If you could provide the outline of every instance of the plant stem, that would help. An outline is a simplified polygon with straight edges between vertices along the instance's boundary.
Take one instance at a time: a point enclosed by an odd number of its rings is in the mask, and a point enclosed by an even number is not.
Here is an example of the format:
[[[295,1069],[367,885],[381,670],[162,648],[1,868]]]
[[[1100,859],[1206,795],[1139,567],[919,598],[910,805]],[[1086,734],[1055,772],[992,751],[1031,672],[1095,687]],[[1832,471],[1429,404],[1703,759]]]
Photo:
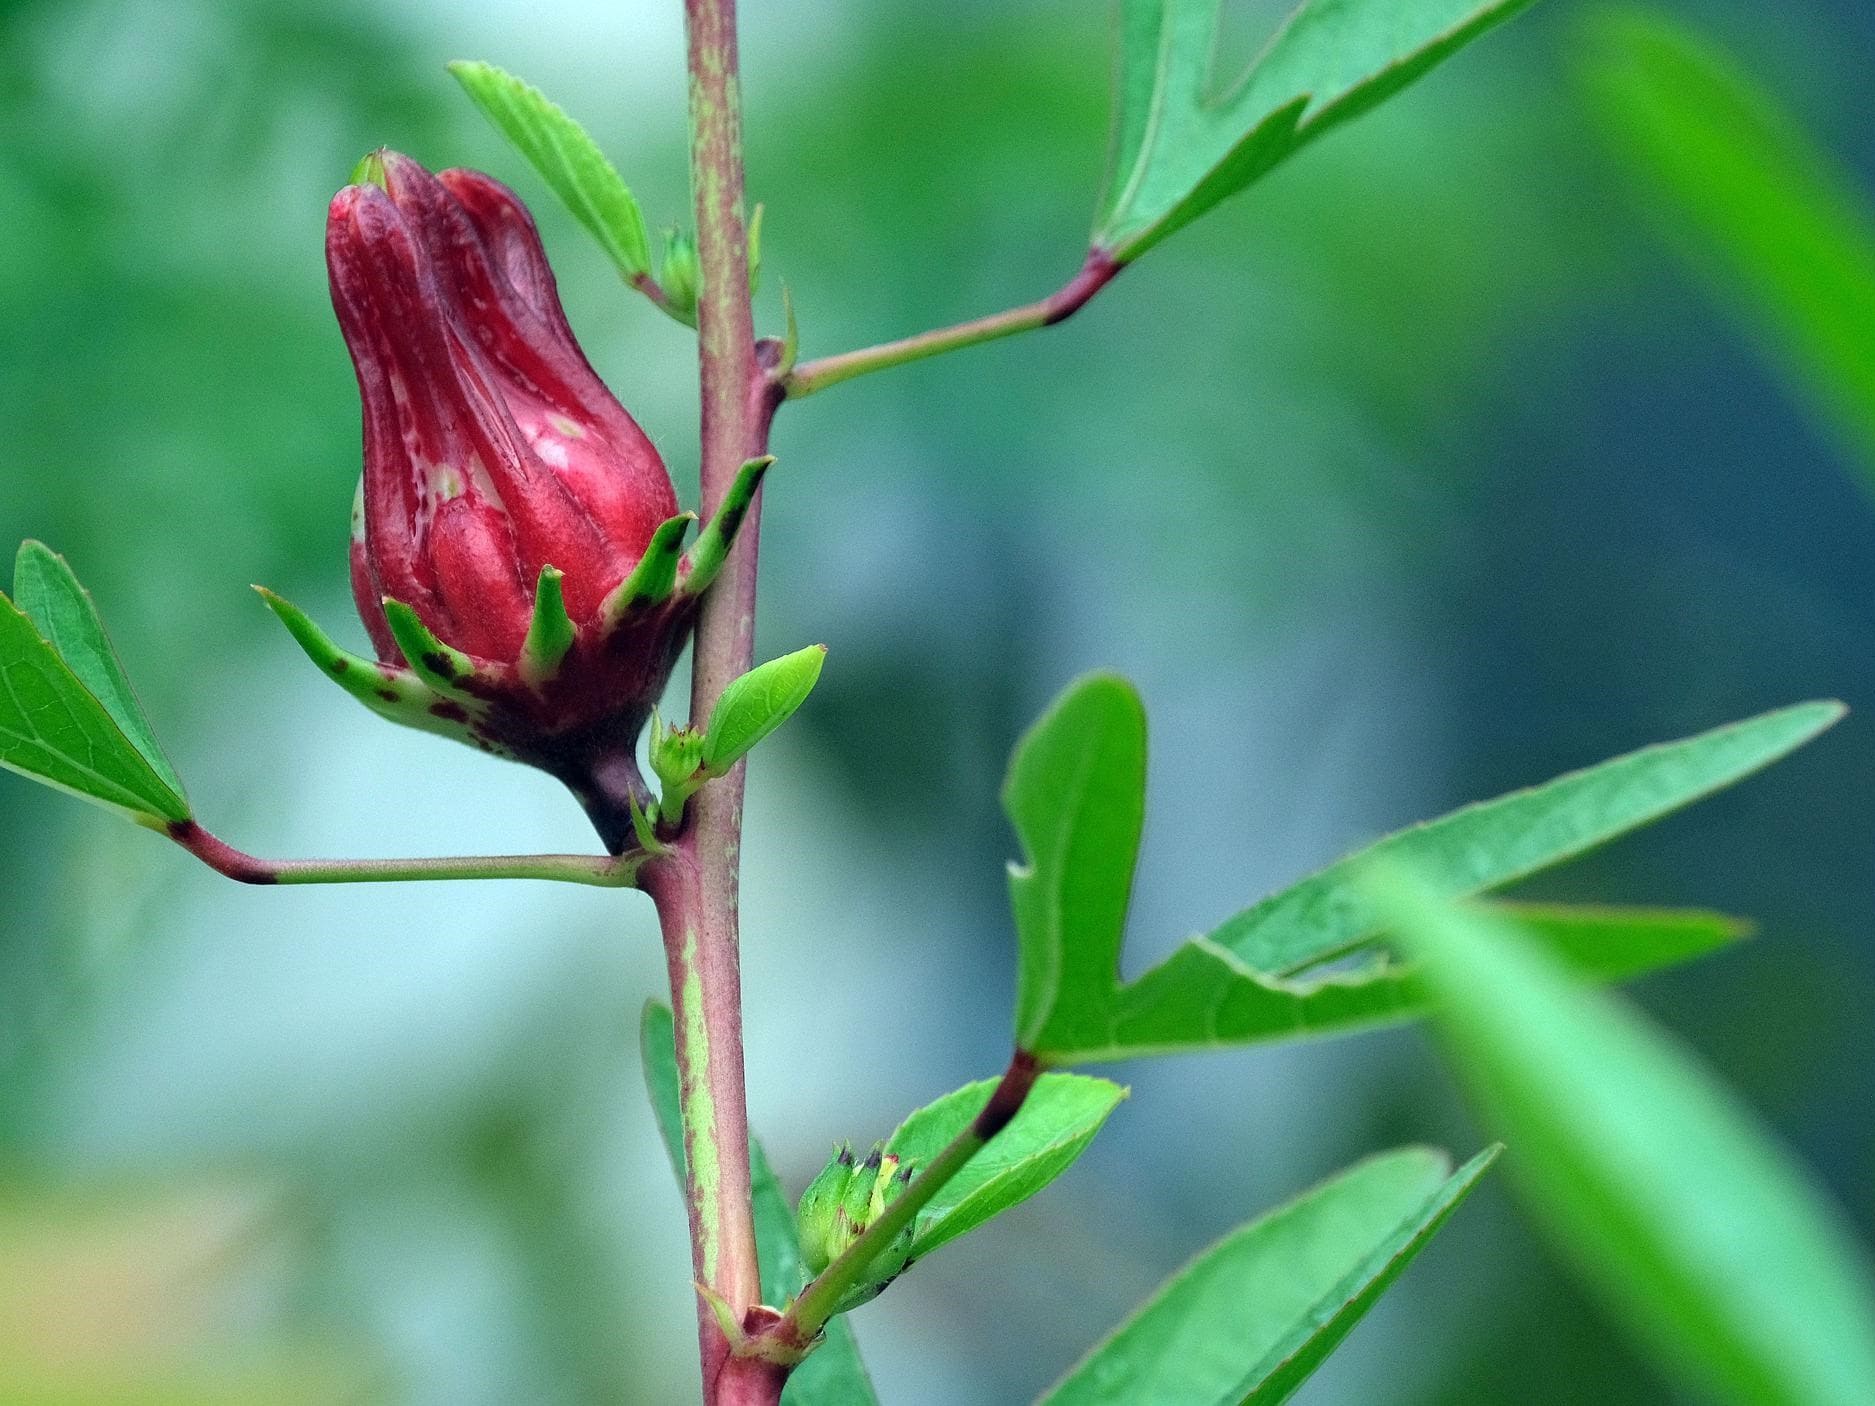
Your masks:
[[[1090,250],[1081,270],[1067,284],[1046,298],[996,314],[876,346],[802,363],[782,380],[784,395],[796,399],[864,374],[1059,323],[1080,309],[1124,268],[1099,247]]]
[[[276,885],[490,879],[535,879],[607,887],[633,887],[645,855],[639,850],[616,857],[561,854],[393,859],[303,860],[266,860],[235,848],[191,820],[171,824],[165,833],[215,871],[245,884]]]
[[[1032,1055],[1019,1050],[976,1118],[945,1147],[913,1181],[853,1243],[806,1286],[782,1319],[764,1333],[788,1353],[806,1353],[848,1292],[864,1280],[873,1262],[944,1186],[1018,1113],[1042,1070]]]
[[[688,1166],[687,1192],[695,1276],[742,1317],[761,1300],[752,1211],[740,1000],[738,898],[744,768],[739,767],[695,796],[689,825],[668,854],[647,864],[642,883],[658,905],[670,970]],[[684,0],[688,51],[691,160],[700,271],[698,330],[701,402],[701,496],[705,517],[713,518],[744,462],[762,455],[775,397],[757,364],[749,296],[734,0]],[[759,512],[759,497],[699,611],[693,665],[692,718],[708,717],[723,688],[752,664]],[[699,1338],[705,1401],[714,1406],[770,1406],[779,1399],[782,1375],[771,1366],[733,1357],[716,1316],[699,1297]]]

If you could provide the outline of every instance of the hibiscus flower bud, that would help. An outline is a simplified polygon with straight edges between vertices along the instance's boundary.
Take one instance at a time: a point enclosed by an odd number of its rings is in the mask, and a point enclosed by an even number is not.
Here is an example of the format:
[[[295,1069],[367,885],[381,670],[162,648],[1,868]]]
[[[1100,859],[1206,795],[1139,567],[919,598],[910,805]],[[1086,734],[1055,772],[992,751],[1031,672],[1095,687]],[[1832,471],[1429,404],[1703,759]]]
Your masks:
[[[330,204],[326,245],[333,303],[356,371],[363,405],[364,470],[353,519],[350,578],[378,662],[344,657],[293,607],[268,599],[311,655],[361,699],[397,720],[460,736],[485,750],[543,767],[574,787],[615,852],[630,838],[630,809],[646,796],[633,756],[635,742],[686,640],[697,598],[719,566],[766,464],[752,464],[688,557],[681,550],[688,524],[658,451],[592,369],[568,327],[533,219],[512,191],[478,171],[429,172],[408,156],[377,152]]]

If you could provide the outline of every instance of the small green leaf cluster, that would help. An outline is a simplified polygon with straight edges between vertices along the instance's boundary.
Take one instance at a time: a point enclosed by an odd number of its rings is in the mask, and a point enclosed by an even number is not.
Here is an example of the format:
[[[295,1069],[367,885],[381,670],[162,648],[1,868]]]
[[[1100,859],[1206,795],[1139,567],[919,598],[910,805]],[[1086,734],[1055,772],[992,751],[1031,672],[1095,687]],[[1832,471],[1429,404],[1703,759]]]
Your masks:
[[[816,1275],[849,1250],[859,1238],[907,1188],[916,1170],[916,1165],[884,1150],[880,1143],[864,1159],[856,1159],[849,1146],[841,1145],[825,1168],[808,1185],[797,1204],[796,1221],[803,1259]],[[839,1311],[847,1311],[876,1297],[910,1264],[914,1242],[914,1227],[908,1223],[891,1244],[868,1265],[863,1279],[840,1300]]]
[[[725,776],[755,746],[783,724],[804,703],[818,679],[827,654],[825,645],[814,645],[765,663],[736,679],[720,694],[705,729],[666,725],[654,714],[650,739],[650,763],[663,788],[656,819],[664,826],[680,824],[688,799],[708,781]]]

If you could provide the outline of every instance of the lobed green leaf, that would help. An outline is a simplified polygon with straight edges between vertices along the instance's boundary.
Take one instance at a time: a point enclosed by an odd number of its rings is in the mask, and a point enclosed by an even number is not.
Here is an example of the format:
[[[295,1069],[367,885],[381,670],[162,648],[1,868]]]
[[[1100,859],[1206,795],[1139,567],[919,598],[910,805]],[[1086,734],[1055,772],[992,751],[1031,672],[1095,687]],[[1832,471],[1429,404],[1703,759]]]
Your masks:
[[[1271,1406],[1286,1399],[1332,1351],[1463,1200],[1498,1154],[1492,1147],[1453,1173],[1447,1156],[1431,1149],[1412,1146],[1371,1158],[1234,1232],[1186,1265],[1041,1399],[1040,1406],[1221,1406],[1231,1402]]]
[[[1124,264],[1256,180],[1324,132],[1378,104],[1528,3],[1522,0],[1304,0],[1240,77],[1227,84],[1212,70],[1222,0],[1122,0],[1119,10],[1117,76],[1109,173],[1096,218],[1094,244]]]
[[[1373,858],[1411,858],[1450,894],[1469,894],[1509,883],[1649,822],[1782,756],[1835,721],[1843,710],[1834,703],[1806,704],[1633,754],[1399,833],[1229,920],[1128,984],[1119,975],[1126,910],[1143,821],[1146,733],[1143,706],[1124,680],[1098,675],[1074,684],[1017,746],[1003,798],[1028,858],[1011,870],[1010,887],[1019,943],[1016,1022],[1017,1044],[1054,1064],[1085,1062],[1370,1028],[1411,1018],[1425,1009],[1424,991],[1411,967],[1372,950],[1339,970],[1321,965],[1372,946],[1385,929],[1356,877]],[[1559,958],[1593,980],[1620,980],[1710,951],[1740,936],[1741,925],[1713,914],[1553,909],[1537,915],[1536,926]]]
[[[1439,1003],[1435,1022],[1452,1060],[1514,1152],[1511,1167],[1532,1206],[1592,1290],[1609,1300],[1611,1322],[1628,1326],[1675,1371],[1716,1401],[1793,1406],[1843,1406],[1875,1400],[1875,1274],[1849,1227],[1794,1160],[1694,1058],[1612,997],[1588,990],[1503,919],[1448,905],[1440,888],[1407,869],[1388,866],[1368,875],[1368,892],[1408,949],[1419,957]]]
[[[1124,1087],[1106,1080],[1065,1073],[1046,1073],[1038,1079],[1014,1119],[966,1163],[917,1216],[912,1257],[918,1259],[1044,1189],[1076,1160],[1128,1092]],[[925,1166],[978,1116],[999,1081],[992,1079],[969,1084],[911,1114],[890,1137],[885,1149],[918,1168]]]
[[[1129,682],[1113,675],[1095,674],[1074,682],[1018,744],[1001,797],[1028,859],[1010,866],[1009,887],[1019,941],[1016,1004],[1016,1043],[1037,1054],[1106,1044],[1111,1034],[1111,1003],[1144,812],[1146,727],[1144,706]]]
[[[808,1274],[801,1255],[792,1207],[758,1142],[750,1142],[755,1227],[764,1301],[776,1306],[786,1305],[807,1282]],[[877,1399],[847,1319],[838,1315],[826,1325],[821,1343],[790,1376],[783,1393],[781,1406],[877,1406]],[[672,1012],[659,1001],[647,1002],[641,1018],[641,1048],[647,1092],[680,1187],[686,1176],[680,1088]]]
[[[641,209],[620,175],[583,127],[533,86],[487,62],[458,60],[447,67],[487,118],[516,146],[580,223],[585,226],[628,281],[645,277],[651,269],[649,243]]]

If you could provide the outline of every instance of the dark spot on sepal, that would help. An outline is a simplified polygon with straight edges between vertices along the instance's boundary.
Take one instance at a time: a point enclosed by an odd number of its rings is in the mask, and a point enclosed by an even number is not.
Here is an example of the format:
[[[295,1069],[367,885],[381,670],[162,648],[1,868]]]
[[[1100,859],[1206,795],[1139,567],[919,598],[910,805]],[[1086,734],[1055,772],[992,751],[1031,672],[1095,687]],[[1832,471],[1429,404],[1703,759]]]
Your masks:
[[[428,710],[432,715],[447,721],[466,725],[470,722],[469,713],[459,704],[450,700],[438,700],[430,705]],[[487,744],[485,740],[478,737],[477,742],[487,750]]]
[[[386,703],[395,704],[401,701],[401,695],[395,690],[387,687],[375,690],[378,697]]]
[[[438,651],[433,651],[422,654],[422,662],[428,670],[442,677],[455,681],[459,677],[448,654]]]

